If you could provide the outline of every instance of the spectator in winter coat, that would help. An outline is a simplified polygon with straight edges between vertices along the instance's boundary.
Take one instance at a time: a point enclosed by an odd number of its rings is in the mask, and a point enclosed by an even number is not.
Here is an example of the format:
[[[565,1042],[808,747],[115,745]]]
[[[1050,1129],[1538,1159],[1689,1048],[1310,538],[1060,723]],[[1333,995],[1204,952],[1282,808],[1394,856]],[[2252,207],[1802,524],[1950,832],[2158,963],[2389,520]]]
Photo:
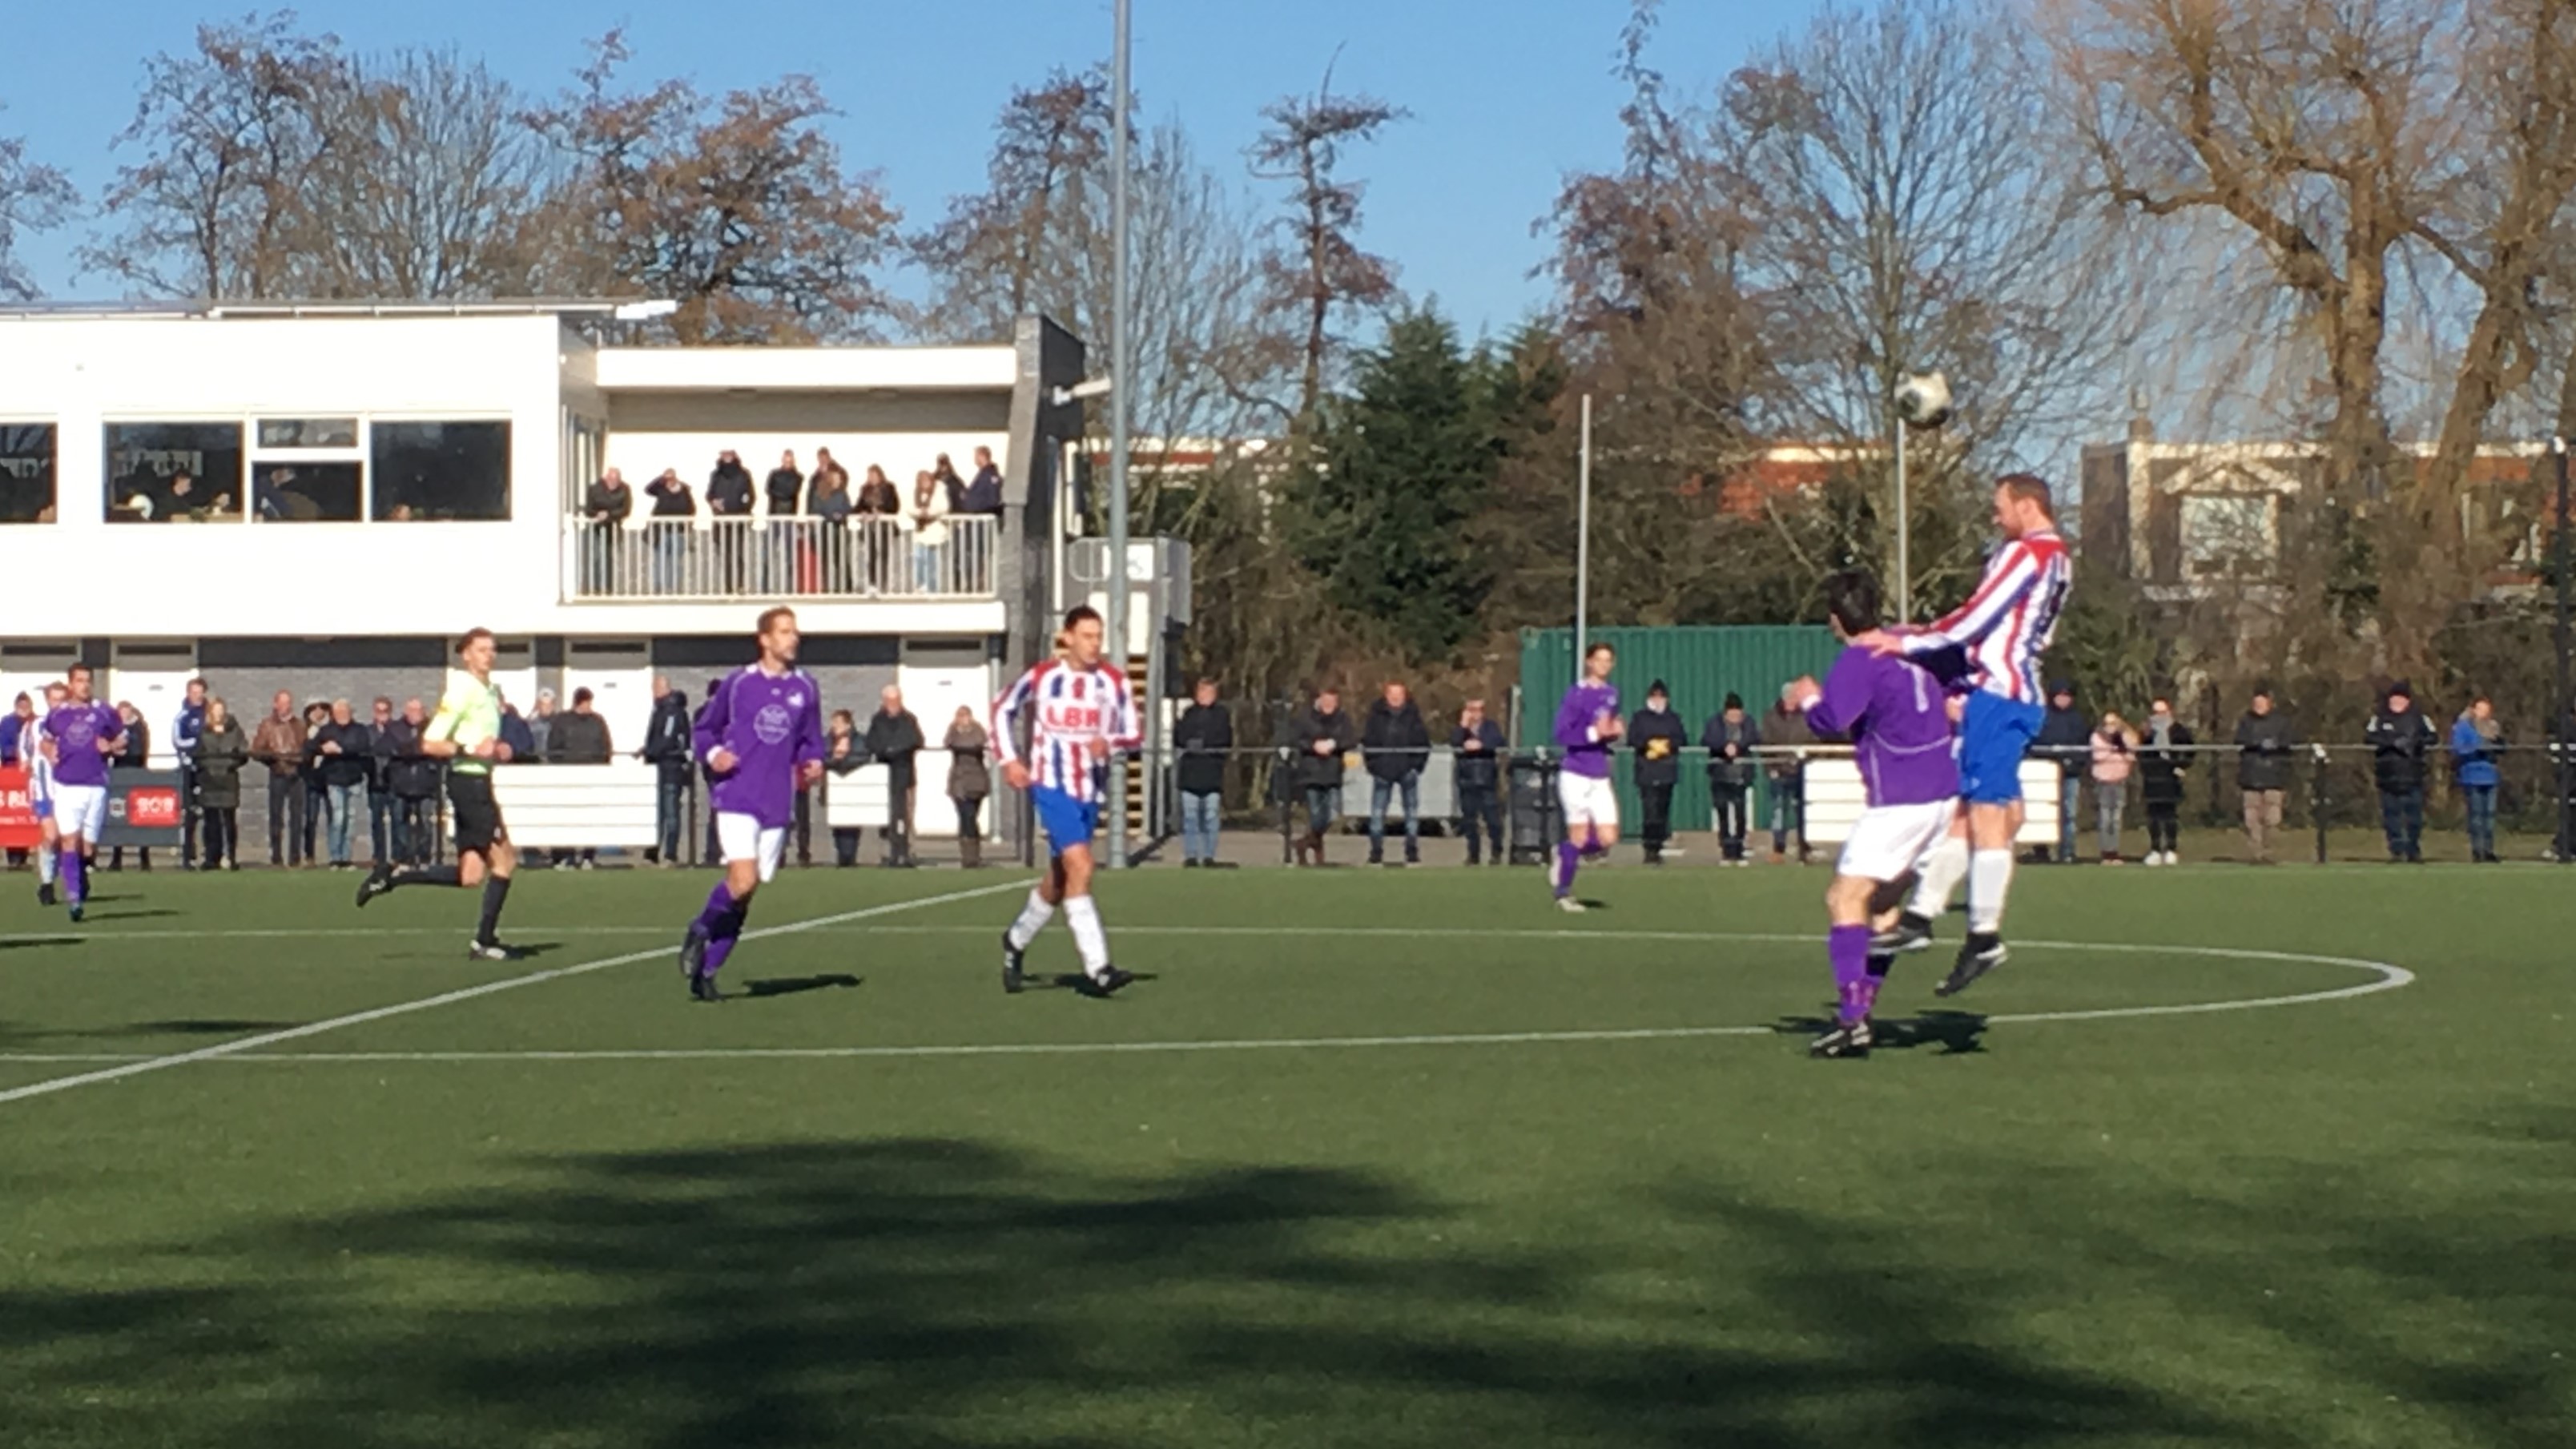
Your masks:
[[[535,762],[542,758],[537,739],[525,717],[505,699],[499,739],[506,756],[500,757],[502,762]]]
[[[1466,841],[1468,865],[1482,864],[1481,844],[1490,843],[1490,857],[1494,865],[1506,864],[1508,857],[1505,847],[1501,797],[1506,739],[1500,727],[1487,717],[1483,699],[1468,699],[1453,733],[1453,773]]]
[[[825,769],[832,777],[846,777],[868,764],[864,741],[858,734],[853,714],[847,710],[835,710],[829,719],[826,732]],[[831,832],[837,867],[846,869],[857,866],[862,831],[853,827],[834,827]]]
[[[975,474],[963,490],[957,511],[962,514],[981,515],[996,515],[1004,511],[1003,479],[994,462],[990,447],[979,446],[974,450]]]
[[[2056,857],[2060,863],[2072,863],[2076,857],[2077,805],[2081,782],[2090,758],[2091,726],[2077,707],[2072,684],[2061,680],[2051,684],[2049,705],[2030,752],[2036,757],[2056,763],[2061,771],[2059,799],[2059,845]]]
[[[289,692],[281,691],[274,696],[272,715],[262,720],[252,738],[251,755],[268,769],[267,811],[270,866],[275,867],[306,864],[306,803],[302,775],[308,733]]]
[[[688,547],[697,506],[693,490],[682,480],[675,469],[667,469],[644,490],[653,501],[647,530],[652,552],[653,590],[658,594],[678,593],[686,582]]]
[[[307,701],[303,713],[306,729],[305,763],[301,775],[305,790],[304,833],[303,846],[307,865],[321,865],[322,859],[317,843],[329,823],[329,781],[323,769],[320,756],[321,732],[331,719],[331,708],[329,702],[317,699]]]
[[[1771,793],[1772,863],[1784,863],[1789,857],[1793,835],[1796,841],[1796,858],[1802,866],[1810,860],[1805,834],[1804,772],[1807,748],[1819,742],[1802,709],[1797,708],[1794,689],[1784,685],[1779,699],[1760,722],[1759,731],[1766,748],[1765,767]]]
[[[948,793],[957,813],[962,868],[975,869],[981,866],[981,809],[990,794],[989,734],[970,706],[959,706],[945,734],[943,744],[951,758],[947,784]]]
[[[380,754],[386,758],[385,770],[393,807],[388,840],[393,860],[400,865],[423,865],[429,863],[433,847],[432,822],[443,773],[441,763],[421,748],[429,717],[421,698],[406,699],[400,715],[380,736]]]
[[[798,592],[797,561],[797,525],[793,520],[805,510],[806,478],[799,468],[793,451],[783,452],[779,465],[766,476],[763,490],[767,501],[769,518],[761,555],[761,577],[766,592]]]
[[[1299,717],[1292,728],[1291,744],[1308,817],[1308,829],[1295,849],[1297,864],[1325,864],[1325,837],[1339,813],[1340,792],[1344,769],[1342,757],[1357,746],[1357,733],[1341,705],[1337,690],[1327,686],[1317,688],[1310,708]]]
[[[1708,751],[1708,774],[1721,849],[1721,864],[1746,865],[1747,797],[1756,777],[1755,751],[1762,741],[1738,694],[1730,692],[1724,699],[1722,710],[1707,721],[1699,743]]]
[[[1404,683],[1386,682],[1381,700],[1372,705],[1363,729],[1364,764],[1372,779],[1369,864],[1382,865],[1386,811],[1391,797],[1400,796],[1404,817],[1405,865],[1419,864],[1419,780],[1428,760],[1429,740],[1428,728]]]
[[[610,467],[588,488],[584,500],[584,560],[583,579],[585,592],[597,596],[615,596],[618,587],[617,560],[625,525],[632,513],[635,495],[618,468]]]
[[[115,708],[125,728],[123,748],[112,763],[119,767],[133,769],[148,768],[150,756],[150,727],[130,702],[119,702]],[[109,869],[121,871],[123,866],[124,847],[112,847],[110,853]],[[139,869],[145,871],[151,870],[149,848],[139,848]]]
[[[526,719],[533,747],[526,761],[533,764],[552,757],[552,732],[558,718],[555,692],[550,688],[542,688],[538,691],[533,715]]]
[[[692,767],[692,719],[688,700],[674,689],[666,676],[654,677],[654,705],[640,757],[657,768],[657,846],[646,854],[647,861],[674,866],[678,861],[682,823]]]
[[[2496,863],[2494,832],[2496,798],[2500,780],[2498,754],[2502,747],[2501,727],[2495,719],[2491,700],[2479,695],[2452,725],[2449,743],[2465,808],[2473,862]]]
[[[367,726],[355,720],[349,700],[339,699],[330,704],[325,720],[312,734],[309,759],[318,770],[327,802],[330,866],[335,871],[354,869],[351,845],[356,816],[373,766],[373,739]]]
[[[1690,740],[1687,729],[1680,716],[1671,709],[1668,687],[1659,678],[1650,684],[1643,707],[1631,717],[1625,739],[1634,751],[1633,780],[1640,797],[1641,841],[1646,864],[1659,865],[1670,838],[1671,801],[1679,779],[1681,753]]]
[[[2374,775],[2381,803],[2383,827],[2392,861],[2420,863],[2427,758],[2434,741],[2433,730],[2413,704],[2411,687],[2401,681],[2390,686],[2364,733],[2374,753]]]
[[[2115,711],[2106,711],[2100,724],[2090,737],[2091,772],[2096,808],[2096,828],[2101,860],[2106,865],[2121,864],[2120,841],[2128,779],[2133,770],[2140,740]]]
[[[203,869],[238,869],[238,821],[242,771],[250,757],[250,743],[222,699],[209,699],[196,753],[198,803],[203,839]]]
[[[204,679],[192,679],[186,684],[183,704],[173,721],[171,743],[181,776],[181,797],[183,802],[181,863],[183,871],[195,869],[200,853],[201,816],[197,796],[196,759],[208,706],[208,690]]]
[[[2274,701],[2268,686],[2258,686],[2235,732],[2244,826],[2252,864],[2271,865],[2271,837],[2281,829],[2284,797],[2289,783],[2290,759],[2295,742],[2287,721],[2274,711]]]
[[[2196,742],[2191,731],[2175,719],[2168,699],[2152,700],[2150,717],[2142,734],[2139,758],[2140,791],[2147,810],[2151,847],[2145,863],[2150,866],[2178,864],[2178,814],[2184,795],[2184,775],[2191,763],[2190,747]]]
[[[545,744],[547,763],[562,765],[598,765],[610,763],[615,754],[607,721],[596,712],[594,692],[585,686],[574,691],[572,708],[555,716]],[[558,855],[558,862],[584,869],[595,868],[597,853],[592,847]]]
[[[710,476],[704,495],[709,513],[717,519],[714,538],[724,590],[729,593],[741,593],[753,577],[751,569],[751,517],[755,509],[755,484],[751,473],[733,450],[724,450]]]
[[[869,758],[888,765],[889,823],[885,832],[885,855],[880,864],[889,867],[909,867],[915,864],[912,849],[916,785],[916,759],[925,742],[919,721],[904,705],[900,689],[890,685],[881,690],[881,708],[869,721],[864,739]]]
[[[1230,715],[1219,699],[1216,680],[1203,677],[1196,682],[1192,703],[1180,714],[1172,734],[1179,753],[1176,775],[1181,799],[1184,868],[1211,866],[1216,863],[1224,770],[1228,753],[1234,744]],[[979,459],[990,456],[979,448]]]
[[[380,867],[393,863],[391,833],[397,808],[391,787],[391,770],[394,741],[391,734],[398,722],[391,699],[378,696],[372,703],[368,727],[370,747],[369,767],[366,785],[372,864]]]

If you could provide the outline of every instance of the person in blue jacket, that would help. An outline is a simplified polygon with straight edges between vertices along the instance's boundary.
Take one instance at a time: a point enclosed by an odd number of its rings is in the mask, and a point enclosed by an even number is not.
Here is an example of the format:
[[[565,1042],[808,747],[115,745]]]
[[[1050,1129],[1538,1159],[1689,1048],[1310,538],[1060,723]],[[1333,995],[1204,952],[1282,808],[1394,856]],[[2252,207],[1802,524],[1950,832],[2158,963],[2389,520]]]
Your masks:
[[[2494,716],[2491,700],[2481,695],[2456,720],[2450,731],[2449,748],[2455,759],[2456,778],[2466,805],[2467,827],[2474,862],[2489,863],[2499,860],[2495,851],[2494,828],[2497,793],[2500,779],[2497,757],[2502,746],[2501,729]]]

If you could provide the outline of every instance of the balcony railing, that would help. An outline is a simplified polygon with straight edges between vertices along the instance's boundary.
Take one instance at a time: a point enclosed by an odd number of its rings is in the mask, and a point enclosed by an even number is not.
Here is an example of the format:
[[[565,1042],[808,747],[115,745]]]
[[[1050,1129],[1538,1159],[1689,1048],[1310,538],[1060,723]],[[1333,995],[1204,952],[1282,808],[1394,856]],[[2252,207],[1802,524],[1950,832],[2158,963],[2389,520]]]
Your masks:
[[[727,601],[751,599],[988,599],[996,596],[997,517],[977,515],[951,518],[919,532],[907,520],[872,517],[838,521],[816,518],[631,519],[624,525],[601,525],[573,515],[565,520],[566,598],[575,601]]]

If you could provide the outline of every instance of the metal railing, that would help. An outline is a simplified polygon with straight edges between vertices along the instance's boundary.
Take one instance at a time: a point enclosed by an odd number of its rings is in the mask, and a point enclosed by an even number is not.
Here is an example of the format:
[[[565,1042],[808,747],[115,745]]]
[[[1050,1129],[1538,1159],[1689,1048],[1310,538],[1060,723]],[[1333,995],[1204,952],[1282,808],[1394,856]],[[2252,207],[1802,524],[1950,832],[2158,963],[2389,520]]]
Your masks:
[[[999,518],[988,515],[954,516],[925,531],[897,518],[854,517],[844,521],[813,517],[638,519],[609,525],[568,514],[564,531],[564,597],[569,601],[724,601],[744,599],[983,599],[995,597]]]

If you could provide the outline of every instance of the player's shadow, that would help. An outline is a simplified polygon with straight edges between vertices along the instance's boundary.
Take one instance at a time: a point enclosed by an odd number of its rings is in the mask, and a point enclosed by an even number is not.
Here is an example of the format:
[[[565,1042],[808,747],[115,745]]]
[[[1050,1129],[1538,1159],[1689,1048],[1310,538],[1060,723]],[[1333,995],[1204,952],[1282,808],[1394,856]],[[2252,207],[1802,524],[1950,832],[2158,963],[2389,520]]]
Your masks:
[[[862,983],[862,977],[845,973],[779,978],[769,978],[746,981],[742,995],[747,998],[777,997],[827,989],[858,988]]]
[[[1088,976],[1080,972],[1056,974],[1050,977],[1032,979],[1029,984],[1044,989],[1067,990],[1083,996],[1107,1000],[1092,989]],[[1156,973],[1139,972],[1131,974],[1133,984],[1147,984],[1160,979]]]
[[[67,936],[32,936],[12,938],[0,938],[0,951],[11,950],[62,947],[76,947],[85,944],[86,937]]]
[[[178,910],[167,908],[147,908],[133,910],[85,911],[85,919],[94,922],[124,921],[172,917],[181,914]]]
[[[1942,1010],[1928,1010],[1911,1017],[1873,1017],[1873,1051],[1901,1051],[1927,1047],[1937,1048],[1940,1055],[1981,1053],[1989,1019],[1981,1014]],[[1831,1016],[1782,1017],[1772,1029],[1780,1035],[1812,1038],[1832,1029],[1838,1022]]]
[[[218,1018],[180,1018],[130,1023],[122,1026],[87,1030],[78,1035],[100,1038],[153,1035],[236,1035],[289,1029],[304,1024],[300,1022]]]

